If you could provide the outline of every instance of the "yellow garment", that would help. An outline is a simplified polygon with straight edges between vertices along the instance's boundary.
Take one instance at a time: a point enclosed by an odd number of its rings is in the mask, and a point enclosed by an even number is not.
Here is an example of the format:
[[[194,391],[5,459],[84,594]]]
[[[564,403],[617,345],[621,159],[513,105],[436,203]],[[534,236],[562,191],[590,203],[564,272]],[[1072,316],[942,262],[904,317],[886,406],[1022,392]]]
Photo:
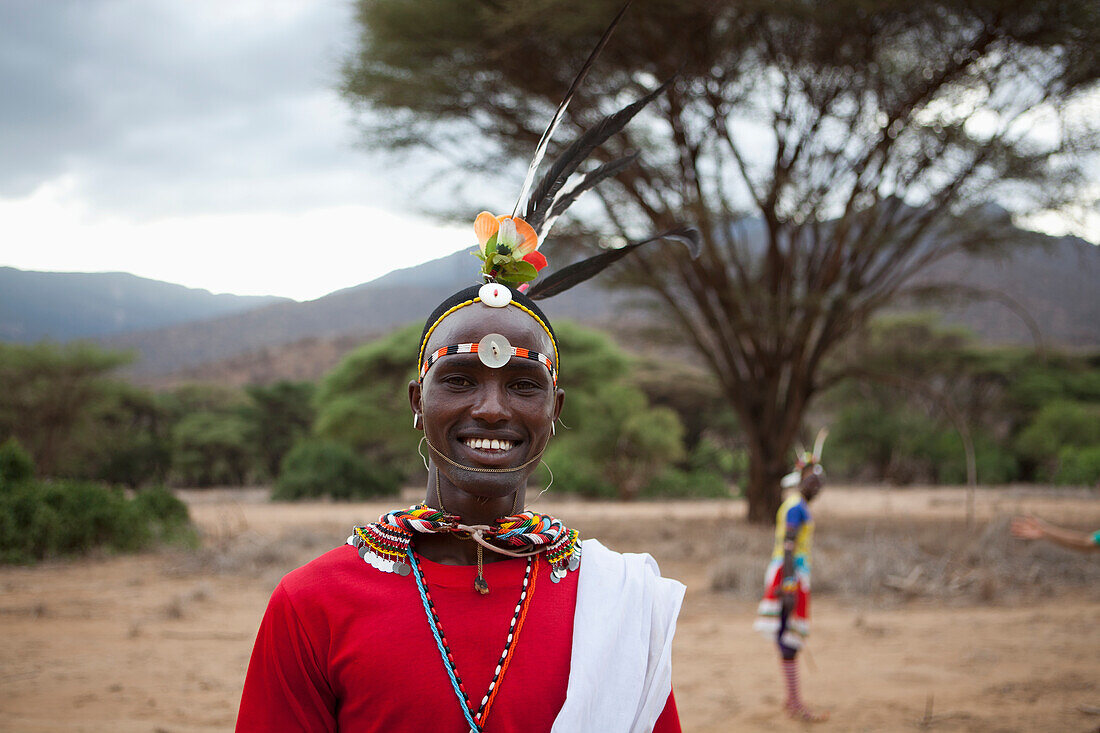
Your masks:
[[[783,544],[786,538],[788,527],[788,518],[799,525],[795,539],[794,558],[798,564],[809,565],[811,553],[814,523],[803,498],[800,493],[794,493],[785,500],[777,512],[775,542],[772,559],[782,561],[784,554]]]

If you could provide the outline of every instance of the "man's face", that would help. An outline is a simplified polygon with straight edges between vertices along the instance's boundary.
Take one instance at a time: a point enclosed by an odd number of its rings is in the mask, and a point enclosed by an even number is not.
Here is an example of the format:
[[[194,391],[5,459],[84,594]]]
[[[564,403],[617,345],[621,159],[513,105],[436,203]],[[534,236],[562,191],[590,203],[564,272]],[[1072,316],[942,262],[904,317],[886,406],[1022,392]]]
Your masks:
[[[432,445],[449,458],[465,466],[496,469],[518,467],[535,457],[546,446],[552,423],[560,411],[564,394],[555,388],[547,367],[536,361],[514,357],[501,368],[491,368],[482,363],[477,353],[442,356],[429,370],[421,385],[409,385],[414,410],[421,408],[425,433]],[[477,343],[488,333],[502,334],[511,345],[530,348],[554,358],[553,346],[545,330],[528,315],[515,308],[493,308],[477,303],[454,312],[436,327],[426,347],[425,354],[449,344]],[[479,473],[456,468],[443,461],[436,461],[441,472],[457,486],[470,493],[488,497],[506,496],[520,486],[537,466],[510,473]]]

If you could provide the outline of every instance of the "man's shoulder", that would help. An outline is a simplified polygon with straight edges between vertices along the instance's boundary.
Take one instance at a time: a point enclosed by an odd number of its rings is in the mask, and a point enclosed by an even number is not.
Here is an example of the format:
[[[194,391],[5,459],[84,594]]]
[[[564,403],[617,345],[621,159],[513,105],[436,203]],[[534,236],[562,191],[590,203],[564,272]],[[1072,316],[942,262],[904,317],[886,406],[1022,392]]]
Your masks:
[[[788,497],[782,504],[778,513],[778,519],[784,521],[789,525],[793,524],[799,525],[809,521],[810,515],[807,504],[804,498],[801,494],[795,493]]]
[[[294,602],[322,595],[327,596],[350,586],[363,586],[365,578],[371,576],[364,570],[374,570],[364,565],[352,546],[342,545],[287,573],[280,582],[281,588]]]

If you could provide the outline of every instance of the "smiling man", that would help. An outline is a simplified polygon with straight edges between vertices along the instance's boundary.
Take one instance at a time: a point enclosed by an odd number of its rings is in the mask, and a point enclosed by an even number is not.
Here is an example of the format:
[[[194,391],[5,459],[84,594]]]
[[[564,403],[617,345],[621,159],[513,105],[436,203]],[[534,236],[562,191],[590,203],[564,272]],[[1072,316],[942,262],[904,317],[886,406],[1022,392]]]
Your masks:
[[[555,333],[536,303],[503,285],[491,283],[461,291],[442,302],[425,323],[418,360],[420,377],[408,385],[415,429],[423,430],[429,456],[424,502],[354,529],[347,544],[288,574],[274,591],[250,660],[237,726],[238,731],[357,731],[628,732],[681,730],[671,687],[671,643],[684,586],[662,577],[649,555],[621,555],[579,535],[555,518],[525,510],[528,482],[551,438],[566,395],[557,383],[559,361]]]
[[[548,164],[542,180],[534,177],[571,99],[630,3],[626,3],[609,26],[572,83],[540,141],[512,215],[479,214],[474,223],[483,282],[447,297],[427,319],[419,345],[417,378],[408,385],[414,429],[424,431],[428,471],[423,502],[354,528],[346,543],[287,575],[273,593],[249,663],[237,724],[237,731],[404,731],[442,733],[670,733],[681,730],[671,687],[671,644],[685,587],[660,575],[656,563],[646,554],[618,554],[591,539],[583,541],[557,518],[526,510],[528,482],[551,438],[566,395],[558,385],[560,363],[555,333],[535,300],[562,293],[650,242],[674,238],[698,252],[698,234],[683,225],[596,255],[539,279],[548,262],[538,249],[553,224],[580,195],[633,162],[633,155],[605,162],[579,175],[586,158],[666,88],[669,81],[592,127]]]

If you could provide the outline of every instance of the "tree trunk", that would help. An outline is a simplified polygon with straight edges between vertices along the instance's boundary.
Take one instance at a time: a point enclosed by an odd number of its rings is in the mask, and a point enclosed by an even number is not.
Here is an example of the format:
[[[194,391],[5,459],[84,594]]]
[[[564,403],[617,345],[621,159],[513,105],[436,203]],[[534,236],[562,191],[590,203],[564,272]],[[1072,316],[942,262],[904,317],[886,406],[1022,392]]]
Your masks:
[[[763,436],[750,436],[749,480],[746,492],[748,507],[747,519],[752,523],[761,524],[772,524],[782,500],[780,481],[788,471],[787,460],[789,446],[779,446]]]

